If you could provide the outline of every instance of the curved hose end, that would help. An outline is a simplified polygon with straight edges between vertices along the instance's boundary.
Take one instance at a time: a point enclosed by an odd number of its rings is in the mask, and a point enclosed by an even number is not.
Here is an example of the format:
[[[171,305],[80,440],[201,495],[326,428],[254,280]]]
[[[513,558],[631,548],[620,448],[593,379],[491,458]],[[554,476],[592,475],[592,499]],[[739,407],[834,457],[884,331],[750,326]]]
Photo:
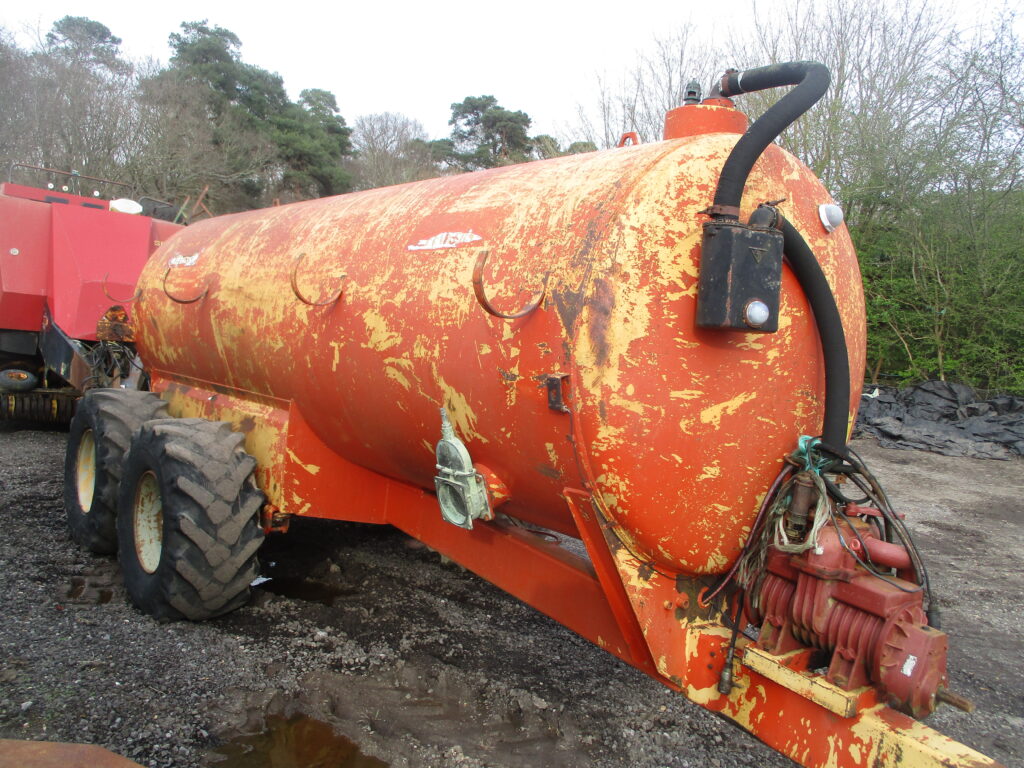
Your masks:
[[[811,60],[778,63],[743,71],[732,69],[726,71],[722,78],[720,92],[722,96],[728,97],[751,92],[790,85],[801,85],[810,95],[816,93],[811,104],[821,98],[831,83],[830,70],[822,63]]]
[[[796,86],[756,120],[736,144],[723,166],[713,201],[715,207],[739,206],[749,173],[762,153],[788,127],[818,102],[828,89],[831,77],[828,68],[818,62],[802,61],[770,65],[739,72],[730,70],[723,79],[722,95],[729,96],[791,85]]]

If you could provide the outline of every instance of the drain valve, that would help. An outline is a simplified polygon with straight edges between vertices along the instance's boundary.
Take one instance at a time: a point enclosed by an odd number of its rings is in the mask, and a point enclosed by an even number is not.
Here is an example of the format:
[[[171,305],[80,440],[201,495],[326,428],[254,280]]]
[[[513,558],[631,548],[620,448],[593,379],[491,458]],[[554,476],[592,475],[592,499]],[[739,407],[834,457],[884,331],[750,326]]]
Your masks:
[[[492,517],[483,476],[475,469],[466,445],[456,436],[445,408],[441,408],[441,438],[436,447],[436,468],[439,474],[435,478],[435,486],[443,520],[471,531],[475,519]]]

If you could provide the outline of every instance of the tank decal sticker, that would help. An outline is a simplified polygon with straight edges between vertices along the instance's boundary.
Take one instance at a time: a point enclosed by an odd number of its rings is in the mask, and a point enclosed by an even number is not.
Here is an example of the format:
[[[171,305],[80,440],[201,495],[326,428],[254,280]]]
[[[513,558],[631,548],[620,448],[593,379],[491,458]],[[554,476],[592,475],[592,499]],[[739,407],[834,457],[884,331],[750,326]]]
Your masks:
[[[469,232],[444,232],[427,239],[421,239],[417,243],[407,245],[408,251],[425,250],[433,250],[449,248],[453,248],[463,244],[482,240],[483,238],[470,230]]]

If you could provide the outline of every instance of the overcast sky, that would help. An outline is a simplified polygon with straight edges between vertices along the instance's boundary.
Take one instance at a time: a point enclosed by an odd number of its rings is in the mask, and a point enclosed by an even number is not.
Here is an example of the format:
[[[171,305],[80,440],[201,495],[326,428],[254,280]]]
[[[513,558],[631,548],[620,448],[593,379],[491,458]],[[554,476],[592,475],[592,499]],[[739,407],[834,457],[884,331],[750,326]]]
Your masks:
[[[83,15],[105,24],[123,41],[122,48],[130,58],[152,57],[165,62],[169,58],[168,35],[179,30],[179,22],[206,19],[235,33],[242,40],[242,60],[280,74],[293,99],[304,88],[325,88],[336,95],[341,113],[351,123],[357,115],[386,111],[400,112],[421,121],[432,139],[447,135],[451,104],[471,95],[493,94],[504,108],[525,110],[533,120],[532,132],[572,138],[577,103],[592,104],[598,73],[620,74],[655,37],[692,22],[712,35],[712,21],[736,23],[745,17],[750,2],[713,3],[690,0],[627,0],[617,3],[576,0],[521,0],[504,4],[479,0],[334,3],[317,7],[310,3],[274,3],[261,7],[250,1],[220,0],[103,4],[48,0],[44,3],[16,3],[7,0],[0,10],[0,25],[15,33],[23,47],[65,15]],[[949,0],[970,9],[969,20],[992,6],[965,0]],[[761,0],[759,6],[785,0]]]

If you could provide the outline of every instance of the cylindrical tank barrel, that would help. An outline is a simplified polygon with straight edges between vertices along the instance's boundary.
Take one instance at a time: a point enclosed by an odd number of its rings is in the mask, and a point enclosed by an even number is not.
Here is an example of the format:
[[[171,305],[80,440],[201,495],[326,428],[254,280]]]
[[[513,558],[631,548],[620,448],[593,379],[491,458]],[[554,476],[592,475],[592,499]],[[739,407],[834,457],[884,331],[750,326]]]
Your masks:
[[[499,510],[533,524],[572,534],[576,530],[562,492],[583,489],[636,556],[666,569],[692,574],[721,573],[737,557],[763,494],[799,435],[820,433],[823,404],[822,354],[806,301],[789,270],[783,271],[779,331],[763,333],[697,329],[694,321],[702,226],[718,174],[738,134],[720,132],[443,178],[211,219],[193,225],[167,242],[144,270],[137,322],[140,349],[146,364],[167,378],[212,383],[247,397],[273,397],[294,404],[326,445],[346,459],[393,478],[432,490],[442,405],[476,461],[505,482],[510,498]],[[828,235],[818,219],[818,206],[833,201],[811,171],[774,145],[760,158],[746,186],[744,217],[760,202],[773,199],[809,242],[834,289],[849,342],[854,411],[864,360],[864,308],[859,270],[845,226]],[[515,319],[497,317],[484,310],[478,291],[497,311],[511,316],[544,291],[538,307]],[[474,288],[474,271],[486,250],[486,262]]]

